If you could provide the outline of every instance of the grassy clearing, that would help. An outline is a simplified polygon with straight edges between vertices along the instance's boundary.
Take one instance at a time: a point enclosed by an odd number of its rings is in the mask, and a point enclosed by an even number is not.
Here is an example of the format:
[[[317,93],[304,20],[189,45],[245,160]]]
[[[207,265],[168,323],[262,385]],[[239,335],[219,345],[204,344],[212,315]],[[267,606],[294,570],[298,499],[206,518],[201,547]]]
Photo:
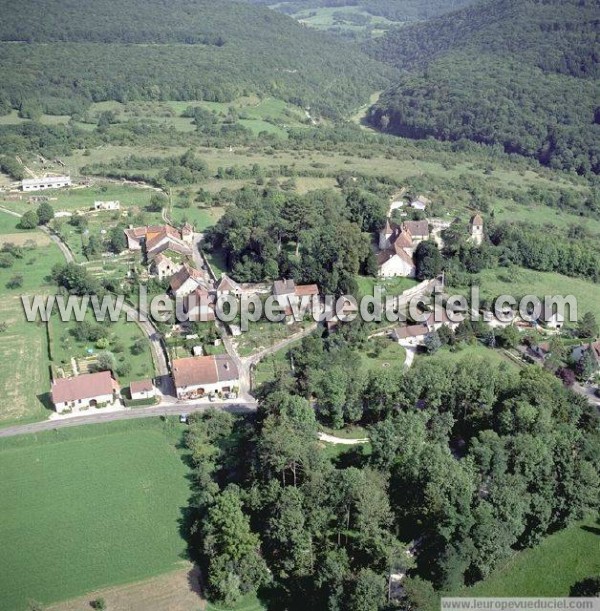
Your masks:
[[[406,350],[396,342],[383,338],[374,338],[368,342],[364,349],[360,351],[361,364],[364,369],[369,370],[379,370],[394,367],[402,366],[406,358]]]
[[[600,554],[598,553],[600,541],[600,529],[596,520],[590,518],[546,538],[538,547],[516,554],[488,578],[472,587],[461,590],[457,595],[462,596],[491,597],[509,596],[530,597],[565,597],[569,595],[570,587],[580,580],[600,573]]]
[[[438,361],[455,362],[470,358],[486,359],[491,363],[498,366],[504,365],[515,371],[519,369],[518,365],[504,354],[501,350],[491,349],[486,347],[479,343],[468,344],[462,343],[450,349],[446,347],[441,349],[435,354],[430,356],[423,353],[417,354],[417,362],[423,359],[433,360]]]
[[[185,556],[185,543],[180,534],[180,521],[190,493],[186,477],[188,471],[177,448],[182,429],[174,420],[167,426],[157,419],[79,427],[0,441],[0,470],[4,475],[0,484],[0,511],[3,517],[0,528],[3,550],[0,562],[0,608],[18,611],[26,608],[28,599],[38,600],[44,604],[69,598],[110,585],[135,581],[175,569]]]
[[[494,269],[485,271],[477,275],[477,280],[481,286],[481,299],[489,299],[502,295],[511,295],[518,299],[526,295],[535,295],[540,297],[560,295],[564,296],[571,295],[576,297],[578,305],[578,318],[588,311],[594,313],[600,321],[600,285],[581,279],[571,278],[555,273],[541,272],[525,269],[518,269],[517,273],[509,278],[506,269]],[[469,290],[464,287],[459,287],[455,290],[465,292]]]

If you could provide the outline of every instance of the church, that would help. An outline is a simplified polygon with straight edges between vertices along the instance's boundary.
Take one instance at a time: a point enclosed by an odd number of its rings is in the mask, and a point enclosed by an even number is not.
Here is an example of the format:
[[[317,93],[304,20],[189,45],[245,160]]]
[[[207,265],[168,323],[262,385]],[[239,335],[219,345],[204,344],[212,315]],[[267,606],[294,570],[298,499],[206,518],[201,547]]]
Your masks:
[[[379,277],[395,277],[400,276],[414,278],[416,274],[416,268],[413,258],[414,253],[419,243],[429,238],[430,234],[428,221],[405,221],[399,225],[392,223],[388,219],[384,228],[379,235],[379,253],[377,257],[379,273]]]

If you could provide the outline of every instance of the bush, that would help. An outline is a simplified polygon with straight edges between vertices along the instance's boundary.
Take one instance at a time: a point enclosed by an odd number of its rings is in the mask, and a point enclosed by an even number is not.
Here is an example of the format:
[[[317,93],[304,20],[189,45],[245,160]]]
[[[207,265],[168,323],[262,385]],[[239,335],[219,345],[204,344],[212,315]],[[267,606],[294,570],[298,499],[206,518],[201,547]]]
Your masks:
[[[22,274],[18,274],[14,276],[6,283],[6,288],[9,289],[14,289],[22,287],[24,278]]]
[[[24,229],[33,229],[38,226],[39,222],[39,218],[36,212],[31,209],[23,214],[19,223],[19,228]]]

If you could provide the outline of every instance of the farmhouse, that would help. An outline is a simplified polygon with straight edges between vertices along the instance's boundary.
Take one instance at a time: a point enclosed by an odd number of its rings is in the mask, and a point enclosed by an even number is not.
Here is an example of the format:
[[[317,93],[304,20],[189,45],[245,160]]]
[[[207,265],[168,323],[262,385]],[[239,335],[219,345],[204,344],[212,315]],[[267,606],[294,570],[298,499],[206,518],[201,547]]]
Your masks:
[[[379,276],[384,277],[393,277],[397,276],[408,277],[414,277],[416,273],[416,267],[413,260],[413,256],[418,244],[430,237],[428,221],[406,221],[399,225],[392,223],[388,220],[384,228],[379,234],[379,246],[380,252],[377,257]]]
[[[242,287],[236,282],[228,276],[226,274],[222,274],[221,279],[217,283],[216,287],[217,297],[230,295],[239,296],[242,294]]]
[[[154,398],[156,395],[156,389],[151,379],[145,379],[147,380],[132,381],[130,385],[130,391],[131,399],[135,401]]]
[[[184,297],[192,293],[201,287],[208,288],[208,277],[206,273],[196,269],[187,264],[183,264],[182,268],[170,279],[170,286],[171,292],[174,297]]]
[[[166,251],[170,251],[185,256],[191,256],[192,252],[190,245],[190,236],[189,227],[185,228],[180,231],[169,225],[159,225],[161,226],[133,227],[124,230],[127,240],[129,250],[134,251],[141,251],[144,247],[148,261],[153,260],[157,255]]]
[[[94,201],[94,210],[99,211],[109,211],[120,210],[120,201]]]
[[[430,331],[429,327],[424,323],[417,325],[409,325],[397,327],[391,334],[392,339],[400,344],[415,346],[423,343]]]
[[[412,208],[417,210],[424,211],[431,202],[429,199],[422,195],[419,195],[415,200],[410,203],[412,204],[410,204]]]
[[[153,260],[150,267],[150,271],[157,276],[159,280],[163,280],[172,276],[182,268],[182,264],[174,262],[173,260],[166,255],[159,253]]]
[[[215,296],[210,294],[204,287],[198,287],[195,291],[184,297],[183,302],[184,311],[189,320],[197,322],[207,322],[215,320],[215,310],[214,308]]]
[[[58,414],[70,411],[77,412],[88,408],[114,404],[118,398],[119,388],[118,384],[112,377],[111,373],[106,371],[96,373],[86,374],[71,378],[64,378],[53,381],[51,391],[52,401]]]
[[[312,299],[316,298],[320,295],[318,286],[314,284],[308,285],[297,285],[293,279],[276,280],[273,285],[273,295],[278,303],[285,311],[286,316],[290,317],[293,313],[293,308],[297,308],[304,302],[312,305]]]
[[[173,360],[172,371],[178,399],[192,399],[215,393],[227,393],[234,392],[239,386],[239,374],[237,366],[229,356],[225,355],[193,357]]]
[[[48,189],[56,189],[71,186],[72,182],[70,176],[49,176],[49,177],[29,179],[22,179],[22,191],[36,191]]]

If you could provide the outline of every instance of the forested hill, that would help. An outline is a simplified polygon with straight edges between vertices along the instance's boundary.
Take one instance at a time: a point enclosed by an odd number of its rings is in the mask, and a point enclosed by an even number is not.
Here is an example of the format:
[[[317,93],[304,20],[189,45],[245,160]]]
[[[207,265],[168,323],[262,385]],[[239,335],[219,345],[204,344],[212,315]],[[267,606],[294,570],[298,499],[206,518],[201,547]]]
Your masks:
[[[334,8],[342,11],[352,8],[360,9],[371,15],[383,17],[391,21],[402,22],[418,21],[428,19],[459,8],[472,3],[473,0],[285,0],[276,4],[271,0],[245,0],[254,4],[271,5],[278,11],[288,14],[293,14],[305,9],[328,8]]]
[[[200,99],[227,101],[245,93],[260,93],[280,97],[331,114],[344,112],[363,103],[373,90],[389,82],[390,68],[370,59],[357,48],[301,26],[292,19],[265,8],[223,0],[41,0],[0,1],[0,98],[14,107],[37,99],[50,112],[70,115],[73,106],[91,101],[145,99]]]
[[[372,110],[370,119],[373,125],[385,131],[414,138],[434,137],[445,140],[469,139],[490,144],[502,144],[507,151],[535,157],[544,164],[585,174],[600,173],[600,0],[490,0],[433,20],[389,33],[383,38],[369,42],[369,52],[375,57],[401,68],[403,73],[399,81],[384,94]]]

